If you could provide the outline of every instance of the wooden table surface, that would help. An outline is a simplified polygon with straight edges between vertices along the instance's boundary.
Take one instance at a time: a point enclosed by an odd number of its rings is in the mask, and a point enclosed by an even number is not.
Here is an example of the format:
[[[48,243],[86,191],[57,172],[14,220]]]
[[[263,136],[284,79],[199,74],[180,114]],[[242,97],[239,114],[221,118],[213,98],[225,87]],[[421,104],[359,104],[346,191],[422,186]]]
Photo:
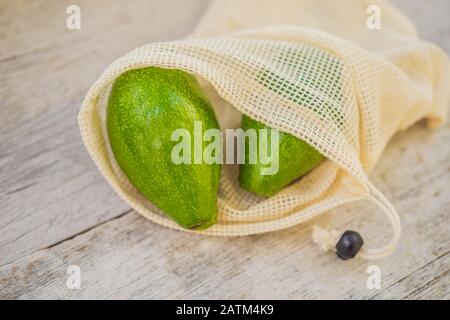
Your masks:
[[[370,178],[395,205],[402,218],[403,233],[398,250],[391,257],[371,263],[360,259],[342,262],[333,255],[321,252],[311,241],[311,223],[269,234],[235,238],[216,238],[173,231],[147,221],[119,199],[97,170],[82,144],[76,118],[81,101],[90,86],[110,62],[136,47],[150,42],[177,39],[189,33],[208,6],[208,0],[121,1],[117,0],[77,1],[44,0],[34,1],[2,0],[0,4],[0,298],[7,298],[263,298],[354,298],[433,298],[450,299],[450,227],[450,124],[433,131],[419,123],[394,137]],[[450,53],[450,2],[446,0],[420,1],[396,0],[396,4],[414,20],[423,38],[434,41]],[[339,226],[361,230],[369,244],[375,245],[391,235],[389,227],[377,210],[363,202],[338,208],[317,219],[328,219]],[[73,2],[81,7],[82,30],[66,29],[66,7]],[[375,263],[381,270],[381,289],[370,289],[366,286],[368,266]],[[79,266],[81,274],[81,289],[71,291],[66,285],[69,265]]]

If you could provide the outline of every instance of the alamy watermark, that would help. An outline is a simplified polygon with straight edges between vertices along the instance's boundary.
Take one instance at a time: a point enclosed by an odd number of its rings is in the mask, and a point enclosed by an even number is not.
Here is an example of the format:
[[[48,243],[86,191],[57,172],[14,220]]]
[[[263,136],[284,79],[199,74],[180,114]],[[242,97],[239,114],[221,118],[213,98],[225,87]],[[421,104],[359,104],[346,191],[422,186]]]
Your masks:
[[[366,12],[368,16],[366,20],[366,27],[370,30],[380,30],[381,28],[381,9],[379,6],[375,5],[369,5],[367,8]]]
[[[80,290],[81,288],[81,270],[79,266],[75,265],[69,265],[67,268],[66,273],[69,275],[66,281],[66,288],[70,290]]]
[[[369,274],[369,275],[366,281],[366,285],[369,290],[380,289],[381,289],[382,276],[380,267],[377,265],[369,265],[366,270],[366,273]]]
[[[202,121],[194,121],[193,137],[189,130],[182,128],[177,129],[172,132],[171,137],[172,141],[179,142],[172,148],[171,157],[173,163],[178,165],[183,164],[200,164],[204,163],[209,164],[245,164],[261,164],[260,175],[273,175],[277,173],[279,169],[279,134],[278,130],[272,129],[248,129],[244,131],[243,129],[225,129],[225,144],[222,131],[214,128],[208,129],[203,133]],[[205,141],[208,144],[203,148]],[[224,145],[226,151],[224,156],[224,146]]]
[[[69,15],[66,20],[66,28],[70,30],[80,30],[81,28],[81,10],[79,6],[77,5],[69,5],[66,9],[66,13]]]

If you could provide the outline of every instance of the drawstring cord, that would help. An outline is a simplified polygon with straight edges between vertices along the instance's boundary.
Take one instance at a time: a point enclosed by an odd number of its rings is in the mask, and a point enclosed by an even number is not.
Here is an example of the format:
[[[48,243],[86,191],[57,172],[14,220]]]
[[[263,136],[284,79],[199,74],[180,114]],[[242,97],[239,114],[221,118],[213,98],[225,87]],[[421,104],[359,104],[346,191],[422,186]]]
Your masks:
[[[381,208],[388,218],[393,230],[393,236],[390,242],[386,245],[380,248],[368,248],[362,247],[358,254],[358,256],[364,259],[369,260],[381,259],[389,255],[394,251],[401,236],[401,223],[397,212],[390,202],[384,197],[382,193],[378,190],[369,182],[368,184],[370,193],[368,199],[369,199]],[[323,251],[331,250],[336,251],[336,246],[344,233],[334,229],[328,230],[318,226],[314,226],[312,238],[314,242],[318,244]]]

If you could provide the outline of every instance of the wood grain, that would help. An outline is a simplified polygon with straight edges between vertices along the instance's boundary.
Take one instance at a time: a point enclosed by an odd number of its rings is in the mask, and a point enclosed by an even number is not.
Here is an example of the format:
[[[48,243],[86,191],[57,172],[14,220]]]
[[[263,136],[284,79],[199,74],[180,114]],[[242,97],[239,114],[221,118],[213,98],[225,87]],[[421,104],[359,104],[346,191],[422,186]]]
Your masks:
[[[137,47],[151,41],[168,40],[181,37],[190,31],[207,4],[203,1],[194,1],[180,7],[180,2],[173,0],[166,3],[141,1],[132,6],[124,6],[122,1],[99,1],[94,7],[91,1],[79,1],[86,23],[79,32],[65,29],[65,10],[70,1],[39,1],[30,6],[29,2],[1,1],[2,22],[9,28],[2,28],[0,48],[9,48],[0,61],[0,94],[1,98],[0,153],[1,176],[0,181],[0,265],[10,262],[20,257],[52,244],[125,212],[128,208],[115,194],[98,173],[82,144],[76,118],[82,100],[89,87],[112,60]],[[158,25],[158,30],[146,27],[149,20]],[[105,15],[104,8],[109,8],[110,15]],[[161,16],[171,16],[163,20]]]
[[[396,136],[373,175],[378,185],[395,199],[398,210],[402,213],[404,232],[400,246],[394,257],[377,262],[382,271],[382,290],[367,290],[365,283],[367,278],[366,269],[370,263],[360,260],[342,264],[334,255],[321,253],[310,240],[311,223],[276,233],[238,238],[220,238],[191,235],[162,228],[146,220],[133,212],[112,220],[74,238],[0,268],[0,277],[7,290],[2,292],[3,298],[244,298],[400,298],[405,297],[448,298],[448,257],[450,241],[447,223],[450,211],[449,192],[446,188],[450,177],[449,150],[436,157],[425,157],[437,147],[444,148],[450,136],[450,127],[443,128],[438,133],[431,132],[420,124],[409,130]],[[340,208],[331,213],[333,222],[362,230],[367,241],[373,243],[383,240],[389,230],[374,208],[369,208],[363,203]],[[82,273],[82,291],[71,291],[65,288],[66,268],[72,264],[80,266]],[[399,162],[408,170],[407,174],[398,166]],[[430,170],[437,167],[441,168],[430,175]],[[385,173],[395,172],[390,178]]]
[[[133,1],[133,6],[124,6],[122,1],[76,1],[82,9],[83,20],[82,31],[70,31],[65,28],[65,9],[70,1],[43,0],[34,2],[9,0],[0,2],[0,298],[14,299],[37,298],[264,298],[271,299],[294,298],[413,299],[422,298],[449,299],[450,195],[450,125],[431,131],[420,123],[394,137],[371,176],[372,181],[394,204],[401,215],[404,230],[399,248],[393,257],[376,262],[382,272],[382,288],[370,291],[366,286],[368,262],[358,260],[342,263],[334,255],[321,253],[310,240],[311,224],[328,221],[338,227],[360,230],[369,246],[381,243],[389,234],[389,227],[377,210],[366,203],[355,203],[335,210],[309,223],[276,233],[237,238],[218,238],[187,234],[166,229],[145,220],[120,201],[96,170],[83,147],[76,123],[76,116],[81,100],[92,82],[113,59],[140,45],[154,41],[176,39],[190,32],[209,2],[200,0]],[[443,13],[450,11],[450,2],[437,0],[427,2],[396,0],[403,10],[413,17],[422,36],[450,50],[450,23]],[[82,288],[74,291],[66,289],[67,267],[73,263],[81,268]]]

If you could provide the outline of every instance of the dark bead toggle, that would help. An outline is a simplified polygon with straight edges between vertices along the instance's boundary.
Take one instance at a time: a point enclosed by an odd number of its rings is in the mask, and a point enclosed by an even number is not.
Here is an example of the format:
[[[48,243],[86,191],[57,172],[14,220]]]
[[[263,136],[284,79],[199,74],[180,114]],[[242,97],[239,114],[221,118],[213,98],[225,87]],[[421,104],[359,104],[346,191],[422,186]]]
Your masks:
[[[338,257],[344,260],[346,260],[354,258],[361,248],[363,246],[364,242],[360,234],[354,231],[348,230],[343,233],[336,245],[336,252]]]

